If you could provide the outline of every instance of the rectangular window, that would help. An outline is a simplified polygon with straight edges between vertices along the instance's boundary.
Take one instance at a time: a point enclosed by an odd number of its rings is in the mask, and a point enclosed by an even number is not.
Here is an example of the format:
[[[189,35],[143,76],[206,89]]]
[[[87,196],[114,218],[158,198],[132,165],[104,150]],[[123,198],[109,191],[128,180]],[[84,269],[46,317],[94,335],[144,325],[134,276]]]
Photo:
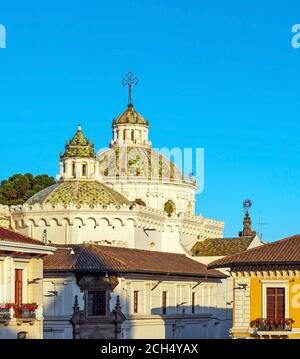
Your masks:
[[[162,294],[162,314],[165,314],[163,315],[167,314],[167,291],[163,291]]]
[[[285,288],[267,288],[267,319],[271,319],[275,320],[280,319],[284,319],[285,317]]]
[[[191,307],[192,313],[193,315],[195,312],[196,298],[196,293],[194,292],[192,292],[192,301],[191,305],[192,303],[192,309]]]
[[[138,309],[139,305],[138,301],[139,297],[139,293],[138,291],[134,291],[134,298],[133,309],[134,313],[138,313]]]
[[[20,305],[22,304],[23,300],[23,270],[19,269],[15,269],[15,304]]]
[[[72,163],[71,169],[71,173],[74,178],[75,176],[75,163]]]
[[[106,305],[107,307],[106,298],[106,291],[88,291],[87,306],[88,312],[88,316],[105,316],[106,314]]]

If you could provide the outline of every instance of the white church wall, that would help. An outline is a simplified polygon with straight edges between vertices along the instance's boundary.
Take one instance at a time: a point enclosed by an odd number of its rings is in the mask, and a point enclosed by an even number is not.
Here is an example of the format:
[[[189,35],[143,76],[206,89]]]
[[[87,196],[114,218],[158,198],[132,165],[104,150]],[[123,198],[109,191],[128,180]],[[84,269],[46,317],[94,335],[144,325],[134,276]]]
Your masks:
[[[221,299],[221,294],[225,291],[223,283],[217,281],[201,283],[190,281],[166,280],[162,275],[156,279],[142,279],[119,277],[119,283],[111,294],[110,311],[115,307],[117,295],[119,296],[122,310],[127,319],[122,325],[122,338],[127,339],[131,338],[140,339],[191,338],[195,339],[214,338],[228,338],[229,334],[228,328],[232,325],[230,313]],[[44,281],[44,338],[72,338],[72,328],[70,321],[75,295],[78,295],[80,310],[84,309],[83,295],[76,283],[75,277],[71,274],[61,275],[47,275]],[[163,291],[167,292],[167,311],[165,316],[162,311],[162,295]],[[134,313],[133,306],[134,291],[138,291],[138,313]],[[193,314],[191,305],[193,291],[195,295],[195,311]]]

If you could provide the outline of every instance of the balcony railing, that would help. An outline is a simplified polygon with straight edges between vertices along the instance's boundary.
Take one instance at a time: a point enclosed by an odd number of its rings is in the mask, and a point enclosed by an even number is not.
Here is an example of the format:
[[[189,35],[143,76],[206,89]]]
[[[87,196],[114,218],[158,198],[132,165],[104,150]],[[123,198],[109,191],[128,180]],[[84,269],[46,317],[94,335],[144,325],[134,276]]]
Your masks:
[[[15,317],[24,321],[32,321],[36,319],[36,310],[38,306],[34,304],[23,304],[19,305],[14,305],[14,307]]]
[[[5,306],[0,305],[0,323],[6,323],[10,321],[11,317],[10,309],[8,308],[4,305]]]
[[[274,319],[262,318],[257,318],[257,319],[251,322],[250,325],[253,328],[257,330],[255,331],[291,331],[292,329],[293,319],[289,318]]]

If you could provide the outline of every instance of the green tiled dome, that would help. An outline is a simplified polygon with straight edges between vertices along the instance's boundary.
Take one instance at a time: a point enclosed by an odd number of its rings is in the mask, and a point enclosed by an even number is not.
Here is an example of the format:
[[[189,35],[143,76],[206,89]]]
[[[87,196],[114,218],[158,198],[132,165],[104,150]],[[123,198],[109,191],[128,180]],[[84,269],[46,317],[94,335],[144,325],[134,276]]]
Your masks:
[[[63,205],[75,204],[76,206],[87,205],[93,207],[97,205],[107,205],[112,204],[117,205],[130,204],[131,202],[118,192],[96,181],[66,181],[64,182],[60,182],[41,191],[36,194],[27,201],[28,205],[40,204]]]
[[[65,153],[60,157],[70,157],[74,158],[77,157],[92,158],[90,157],[95,158],[96,156],[93,143],[91,144],[90,142],[85,136],[80,126],[78,126],[78,128],[74,136],[70,141],[66,143],[65,148]]]
[[[149,125],[147,120],[146,120],[134,109],[133,105],[129,105],[127,109],[122,113],[113,121],[113,125],[124,124],[138,124],[142,125],[147,126]]]

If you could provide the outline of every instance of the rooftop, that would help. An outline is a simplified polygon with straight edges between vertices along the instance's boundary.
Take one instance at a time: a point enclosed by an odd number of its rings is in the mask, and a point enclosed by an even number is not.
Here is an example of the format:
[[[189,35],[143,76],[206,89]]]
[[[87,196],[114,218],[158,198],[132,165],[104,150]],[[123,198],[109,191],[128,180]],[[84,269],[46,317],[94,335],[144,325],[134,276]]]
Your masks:
[[[249,246],[253,240],[254,236],[245,236],[247,237],[225,238],[210,238],[200,241],[196,242],[191,251],[193,255],[198,256],[226,256],[238,253],[247,250]]]
[[[84,205],[88,205],[91,207],[98,205],[110,205],[108,204],[121,205],[125,204],[129,205],[131,202],[120,193],[95,180],[89,181],[72,180],[68,181],[61,181],[37,193],[26,202],[28,205],[41,204],[48,204],[55,205],[62,204],[66,206],[70,204],[74,204],[78,206]]]
[[[219,259],[211,263],[208,267],[213,268],[231,267],[232,268],[240,266],[247,266],[252,267],[260,265],[279,265],[283,266],[288,265],[300,265],[300,236],[299,234],[274,242],[270,243],[233,255]]]
[[[113,120],[113,125],[126,124],[137,124],[147,126],[149,125],[148,121],[144,119],[142,115],[135,110],[132,104],[130,104],[126,110],[120,114],[117,118]]]
[[[58,248],[56,252],[53,256],[45,258],[44,263],[44,268],[45,272],[69,271],[76,272],[91,272],[96,271],[112,273],[125,273],[164,274],[176,276],[194,277],[198,278],[200,277],[223,278],[227,276],[215,270],[208,270],[205,265],[193,260],[182,254],[160,252],[98,245],[89,243],[89,244],[72,245],[64,246],[55,246]]]
[[[15,231],[0,227],[0,241],[16,242],[24,244],[43,245],[43,243],[42,242],[31,238],[27,236],[21,234]]]

